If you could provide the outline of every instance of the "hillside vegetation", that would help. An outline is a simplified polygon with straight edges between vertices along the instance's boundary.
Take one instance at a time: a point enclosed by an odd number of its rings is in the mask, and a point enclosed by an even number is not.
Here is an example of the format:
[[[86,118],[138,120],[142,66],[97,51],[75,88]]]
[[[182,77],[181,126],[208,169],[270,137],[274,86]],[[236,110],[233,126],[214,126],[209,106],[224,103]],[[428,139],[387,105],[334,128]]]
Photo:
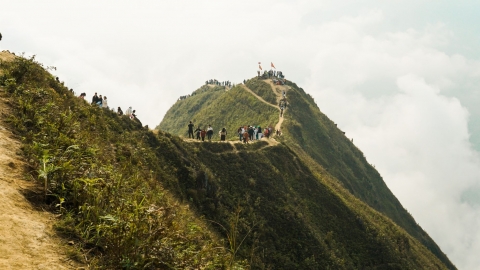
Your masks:
[[[234,139],[238,137],[237,130],[240,126],[248,125],[273,126],[278,122],[278,110],[260,101],[254,96],[247,92],[239,84],[228,91],[220,87],[209,88],[211,87],[205,86],[194,92],[195,94],[183,100],[179,100],[168,110],[167,115],[157,128],[158,129],[167,131],[177,135],[187,136],[187,124],[191,121],[197,126],[204,128],[211,124],[214,129],[214,138],[219,139],[218,131],[224,127],[227,129],[229,139]],[[266,83],[262,83],[269,87]]]
[[[313,99],[294,83],[286,82],[290,88],[288,92],[288,99],[291,105],[288,110],[288,116],[284,122],[285,141],[297,152],[305,152],[342,183],[348,191],[375,209],[386,215],[420,241],[445,263],[449,263],[448,259],[436,244],[405,209],[387,187],[379,173],[368,163],[363,154],[328,117],[319,110]]]
[[[289,149],[308,163],[310,168],[320,168],[325,174],[330,176],[342,185],[350,193],[370,206],[386,215],[416,238],[448,266],[455,268],[436,244],[401,205],[385,184],[379,174],[366,160],[363,154],[344,134],[340,129],[319,110],[313,99],[300,88],[287,80],[287,86],[273,86],[269,81],[262,78],[255,78],[247,81],[245,86],[254,88],[253,92],[265,100],[267,99],[274,100],[275,93],[287,92],[287,100],[289,105],[285,113],[285,119],[282,126],[283,136],[277,138]],[[183,121],[175,121],[177,115],[182,115],[182,111],[188,110],[185,100],[176,102],[167,113],[158,128],[171,132],[178,135],[184,135],[176,130],[184,129],[189,120],[203,122],[206,117],[202,111],[219,106],[220,102],[209,100],[208,104],[204,103],[195,95],[186,100],[191,104],[195,103],[196,111]],[[233,101],[229,106],[222,101],[222,106],[229,107],[232,112],[236,110]],[[224,91],[221,95],[217,92],[219,101],[223,96],[230,95],[229,91]],[[272,117],[278,117],[278,111],[273,110]],[[262,103],[255,103],[257,107],[266,106]]]
[[[448,259],[435,256],[421,242],[391,220],[386,213],[376,211],[332,173],[311,154],[287,134],[278,145],[261,142],[247,145],[211,142],[190,142],[160,130],[155,134],[137,122],[89,104],[73,95],[35,60],[18,57],[11,61],[1,63],[0,93],[9,98],[13,113],[5,118],[11,129],[23,141],[23,152],[32,177],[43,190],[38,198],[62,216],[56,229],[65,237],[74,239],[80,251],[86,255],[91,266],[108,269],[415,269],[454,269]],[[204,86],[188,99],[177,101],[160,126],[168,127],[173,134],[186,136],[186,123],[191,120],[200,125],[226,126],[231,131],[244,124],[274,125],[278,120],[278,110],[260,101],[240,86],[225,90]],[[231,132],[228,137],[236,139],[236,132]]]
[[[179,185],[179,179],[189,180],[189,170],[178,165],[180,157],[175,144],[176,139],[169,136],[155,136],[152,132],[126,117],[119,117],[111,111],[93,106],[74,96],[59,82],[32,59],[17,58],[13,61],[0,63],[4,73],[0,79],[2,86],[2,94],[9,97],[14,114],[7,116],[6,120],[23,142],[23,152],[31,170],[32,178],[39,182],[45,193],[40,196],[63,216],[58,225],[59,232],[79,243],[78,248],[90,256],[88,263],[95,267],[104,267],[108,269],[127,268],[178,268],[182,269],[219,268],[243,264],[234,262],[220,237],[210,231],[206,220],[201,218],[186,204],[181,202],[184,191]]]

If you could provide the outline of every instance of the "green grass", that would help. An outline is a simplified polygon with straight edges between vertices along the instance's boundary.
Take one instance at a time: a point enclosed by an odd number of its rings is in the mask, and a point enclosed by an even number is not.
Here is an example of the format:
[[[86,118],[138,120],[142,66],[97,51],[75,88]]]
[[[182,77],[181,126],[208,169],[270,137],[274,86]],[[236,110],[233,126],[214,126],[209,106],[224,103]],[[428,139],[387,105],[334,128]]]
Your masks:
[[[17,58],[13,63],[1,63],[3,74],[0,78],[1,94],[9,99],[13,114],[6,119],[14,133],[22,139],[24,155],[32,176],[42,186],[47,182],[46,201],[63,218],[56,228],[65,237],[74,238],[80,250],[84,250],[95,267],[109,269],[409,269],[443,269],[455,267],[443,263],[414,238],[385,215],[373,209],[345,188],[345,181],[351,181],[354,189],[356,181],[350,173],[359,170],[346,166],[361,161],[360,152],[352,148],[343,155],[354,155],[346,162],[334,155],[318,158],[309,137],[294,142],[294,130],[286,128],[280,145],[267,147],[266,143],[243,144],[184,142],[181,138],[162,131],[155,135],[140,124],[125,117],[118,117],[113,112],[92,106],[73,96],[33,59]],[[216,130],[225,124],[230,132],[240,125],[277,123],[279,111],[259,101],[246,91],[237,86],[229,91],[206,89],[174,105],[161,125],[182,136],[190,119],[197,124],[212,124]],[[286,127],[293,124],[303,127],[298,134],[303,136],[305,127],[318,128],[341,142],[335,131],[323,130],[328,123],[313,124],[287,117]],[[288,92],[291,106],[310,106],[307,97],[299,89]],[[309,117],[307,113],[297,112],[289,106],[288,117]],[[335,178],[334,169],[345,175],[346,179]],[[310,117],[303,121],[315,121]]]
[[[269,125],[274,127],[278,120],[278,110],[267,105],[260,101],[250,93],[246,91],[240,86],[237,86],[228,91],[219,91],[209,90],[183,100],[177,101],[167,112],[163,120],[157,128],[180,136],[187,136],[187,126],[190,120],[197,126],[205,129],[210,123],[214,129],[214,140],[220,140],[218,132],[221,128],[226,127],[228,134],[227,138],[231,140],[237,140],[238,136],[237,131],[240,126],[251,125],[258,125],[265,127]]]
[[[300,88],[294,84],[287,81],[292,90],[288,92],[289,105],[283,131],[285,135],[284,138],[297,149],[305,152],[329,172],[333,176],[340,181],[348,191],[375,209],[383,213],[401,226],[420,241],[445,263],[450,267],[454,267],[445,255],[436,244],[405,209],[387,187],[379,173],[368,163],[363,154],[326,115],[322,113],[315,104],[314,100]]]
[[[274,105],[278,105],[277,102],[277,97],[275,93],[272,90],[271,86],[262,80],[262,79],[256,77],[251,79],[250,79],[246,82],[246,86],[250,89],[255,93],[261,97],[266,101]]]
[[[81,249],[88,250],[88,254],[93,256],[90,260],[97,263],[96,267],[133,269],[142,268],[174,268],[189,269],[227,267],[234,264],[241,267],[242,261],[231,262],[231,257],[222,240],[209,229],[209,222],[200,217],[185,204],[181,202],[184,191],[178,188],[178,178],[189,173],[186,169],[177,168],[180,157],[172,138],[167,136],[157,137],[138,123],[125,117],[118,117],[111,111],[91,106],[71,94],[66,87],[60,84],[33,59],[16,58],[14,62],[2,63],[3,75],[0,81],[6,94],[11,100],[13,114],[8,116],[6,120],[23,142],[23,152],[33,178],[46,185],[46,203],[50,204],[68,220],[68,232],[63,229],[63,234],[78,240]]]

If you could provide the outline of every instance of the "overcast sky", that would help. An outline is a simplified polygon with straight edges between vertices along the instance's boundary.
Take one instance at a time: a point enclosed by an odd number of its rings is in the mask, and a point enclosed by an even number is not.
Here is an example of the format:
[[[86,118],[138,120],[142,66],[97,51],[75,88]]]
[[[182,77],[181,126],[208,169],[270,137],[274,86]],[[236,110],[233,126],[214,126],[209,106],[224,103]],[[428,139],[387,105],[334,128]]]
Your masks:
[[[339,125],[377,168],[392,191],[417,221],[436,241],[459,269],[480,269],[480,105],[480,1],[405,0],[377,1],[370,0],[260,1],[110,1],[17,1],[3,0],[0,9],[0,31],[3,36],[0,49],[36,56],[44,65],[57,67],[56,75],[77,93],[86,92],[88,99],[96,92],[108,96],[109,106],[133,107],[144,124],[155,127],[178,96],[188,94],[199,87],[208,79],[229,80],[235,83],[254,76],[259,61],[267,68],[270,61],[290,79],[313,96],[321,110]]]

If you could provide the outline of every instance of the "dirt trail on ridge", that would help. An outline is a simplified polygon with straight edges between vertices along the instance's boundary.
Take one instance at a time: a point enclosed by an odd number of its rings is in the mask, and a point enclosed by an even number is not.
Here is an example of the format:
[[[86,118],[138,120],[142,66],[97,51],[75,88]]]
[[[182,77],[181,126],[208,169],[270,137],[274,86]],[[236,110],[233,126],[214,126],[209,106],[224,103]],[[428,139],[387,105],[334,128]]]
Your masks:
[[[265,82],[271,86],[272,90],[277,97],[277,101],[276,99],[277,104],[280,104],[280,102],[283,98],[283,91],[287,92],[290,88],[289,86],[283,85],[274,85],[272,80],[271,79],[267,79],[263,81]],[[279,115],[279,121],[275,126],[275,130],[281,130],[281,126],[284,120],[284,118],[286,109],[285,107],[282,118]],[[280,110],[278,107],[276,108]]]
[[[261,97],[259,96],[246,86],[247,85],[242,84],[242,87],[247,91],[253,95],[262,102],[280,111],[280,108],[266,101]],[[282,89],[278,88],[277,88],[273,85],[272,81],[267,79],[263,81],[267,82],[271,87],[273,92],[276,94],[277,98],[277,103],[280,103],[281,98],[282,100],[282,95],[281,91],[283,91]],[[283,122],[284,118],[285,117],[280,117],[280,113],[279,116],[279,120],[275,126],[275,130],[281,130],[281,126]],[[285,111],[284,109],[284,113],[285,115]],[[272,135],[275,136],[275,134]]]
[[[70,260],[64,253],[66,249],[59,238],[55,236],[53,228],[56,219],[52,214],[42,210],[36,209],[25,198],[21,191],[35,190],[35,184],[24,179],[24,164],[19,156],[21,143],[14,139],[12,133],[5,128],[5,124],[0,120],[0,196],[1,200],[0,207],[0,269],[79,269],[79,265]],[[4,119],[9,113],[3,91],[0,87],[0,119]]]

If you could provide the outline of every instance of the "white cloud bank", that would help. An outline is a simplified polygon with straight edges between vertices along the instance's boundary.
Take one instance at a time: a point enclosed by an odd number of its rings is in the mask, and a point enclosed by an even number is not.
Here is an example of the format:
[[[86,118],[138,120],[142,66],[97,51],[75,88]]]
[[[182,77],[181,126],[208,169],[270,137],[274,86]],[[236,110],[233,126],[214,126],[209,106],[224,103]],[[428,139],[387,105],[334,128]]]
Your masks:
[[[452,97],[452,92],[464,91],[469,92],[480,79],[480,62],[468,60],[460,55],[448,55],[437,48],[439,44],[443,46],[449,42],[450,33],[441,25],[434,25],[421,32],[414,30],[376,35],[371,35],[364,30],[365,23],[383,23],[376,11],[363,18],[344,19],[321,26],[326,41],[311,45],[319,50],[310,62],[310,77],[305,88],[313,94],[320,108],[344,130],[354,141],[381,173],[390,189],[456,265],[461,269],[479,269],[480,265],[480,207],[479,189],[480,183],[480,155],[472,148],[468,126],[470,113],[457,97]],[[347,33],[345,38],[341,33]]]
[[[313,95],[320,108],[348,134],[377,168],[394,194],[460,269],[480,269],[480,157],[469,142],[474,123],[480,123],[480,61],[452,51],[460,47],[469,52],[479,44],[459,44],[459,39],[452,25],[437,19],[423,22],[434,14],[449,11],[447,2],[434,6],[416,1],[404,1],[392,4],[363,1],[244,1],[238,2],[196,1],[167,2],[121,1],[64,3],[64,1],[7,1],[2,2],[0,24],[3,37],[0,48],[37,55],[41,63],[58,67],[57,75],[78,93],[85,92],[90,96],[95,92],[108,96],[110,106],[135,107],[144,124],[156,126],[178,96],[190,93],[210,78],[239,82],[256,74],[256,64],[259,60],[268,65],[270,60],[293,81]],[[470,19],[479,17],[474,12]],[[440,12],[423,13],[432,10]]]

